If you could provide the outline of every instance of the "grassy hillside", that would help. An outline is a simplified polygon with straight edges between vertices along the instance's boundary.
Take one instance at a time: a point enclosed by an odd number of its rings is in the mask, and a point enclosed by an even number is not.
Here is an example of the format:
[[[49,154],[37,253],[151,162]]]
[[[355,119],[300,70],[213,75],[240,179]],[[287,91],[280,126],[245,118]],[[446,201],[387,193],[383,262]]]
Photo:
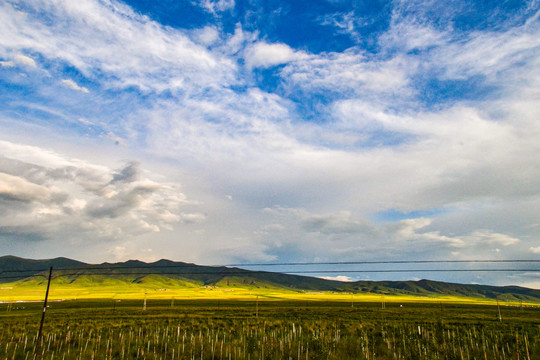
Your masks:
[[[426,280],[414,281],[374,281],[340,282],[311,277],[224,267],[214,267],[161,260],[154,263],[146,263],[134,260],[121,263],[92,265],[65,258],[42,260],[30,260],[10,256],[0,257],[0,300],[42,299],[49,267],[54,266],[54,278],[51,290],[51,296],[58,299],[75,298],[139,298],[145,296],[161,298],[220,298],[252,298],[257,295],[263,298],[283,298],[322,299],[327,296],[348,301],[352,298],[379,299],[383,297],[399,297],[400,301],[409,298],[421,298],[425,300],[457,299],[496,300],[535,303],[540,303],[540,290],[529,289],[515,286],[503,287],[449,283]]]
[[[356,292],[387,294],[402,294],[422,296],[431,296],[444,295],[460,297],[465,297],[508,300],[519,301],[540,301],[540,290],[526,288],[515,286],[494,286],[470,284],[459,284],[442,282],[427,280],[421,280],[417,281],[363,281],[347,284],[343,287],[347,289],[351,288],[351,291]]]

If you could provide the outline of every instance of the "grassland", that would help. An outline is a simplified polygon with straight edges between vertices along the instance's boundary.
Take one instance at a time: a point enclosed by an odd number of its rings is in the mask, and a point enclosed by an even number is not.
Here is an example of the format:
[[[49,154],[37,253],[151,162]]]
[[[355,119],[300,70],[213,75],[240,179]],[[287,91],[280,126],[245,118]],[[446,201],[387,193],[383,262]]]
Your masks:
[[[241,279],[229,278],[211,286],[184,279],[172,278],[155,275],[149,275],[135,281],[133,276],[121,276],[111,277],[88,275],[76,277],[59,277],[51,282],[49,299],[54,300],[128,299],[142,299],[183,300],[211,300],[266,301],[316,301],[353,302],[385,302],[402,304],[419,302],[444,303],[456,303],[486,305],[495,305],[498,300],[489,298],[478,298],[463,296],[432,294],[426,295],[357,293],[349,292],[318,291],[296,290],[267,283],[260,282],[249,284],[242,283]],[[0,302],[35,301],[43,301],[46,285],[46,278],[31,278],[11,283],[0,284]],[[532,301],[505,300],[504,296],[500,298],[500,302],[506,306],[532,306],[540,304]]]
[[[438,303],[387,303],[383,306],[380,302],[308,301],[291,301],[183,300],[147,299],[145,311],[142,300],[108,300],[74,300],[51,303],[46,315],[43,340],[37,351],[39,358],[48,359],[490,359],[540,359],[540,308],[534,307],[503,306],[501,310],[502,322],[496,306],[488,305]],[[40,303],[0,304],[0,359],[31,359],[36,351],[36,338],[41,312]]]
[[[46,284],[45,278],[34,278],[0,285],[0,359],[33,359],[35,354],[42,359],[344,359],[540,359],[540,307],[538,303],[523,301],[497,301],[493,299],[435,295],[430,296],[392,295],[322,291],[299,291],[262,282],[245,283],[242,279],[228,278],[212,286],[205,286],[195,281],[151,275],[135,279],[129,275],[112,277],[87,275],[74,277],[59,277],[52,281],[42,341],[36,342]]]

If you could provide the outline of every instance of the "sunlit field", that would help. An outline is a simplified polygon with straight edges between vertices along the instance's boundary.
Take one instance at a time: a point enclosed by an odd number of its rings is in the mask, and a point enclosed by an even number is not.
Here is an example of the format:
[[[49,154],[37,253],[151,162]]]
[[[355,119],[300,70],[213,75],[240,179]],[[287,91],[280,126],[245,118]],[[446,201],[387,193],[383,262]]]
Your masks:
[[[409,302],[456,303],[495,305],[496,299],[449,296],[431,296],[391,295],[359,293],[304,291],[299,291],[273,286],[202,286],[188,282],[183,282],[178,287],[178,281],[152,275],[146,276],[144,282],[138,283],[122,281],[122,277],[113,278],[88,276],[85,281],[79,278],[77,282],[71,283],[69,279],[61,278],[51,281],[49,300],[114,299],[133,299],[192,300],[196,299],[209,300],[270,301],[280,300],[313,301],[356,302],[405,303]],[[20,281],[8,284],[0,284],[0,301],[16,302],[21,301],[43,301],[45,294],[46,280],[38,280]],[[504,301],[504,297],[500,297],[501,302],[506,306],[539,305],[531,302]]]

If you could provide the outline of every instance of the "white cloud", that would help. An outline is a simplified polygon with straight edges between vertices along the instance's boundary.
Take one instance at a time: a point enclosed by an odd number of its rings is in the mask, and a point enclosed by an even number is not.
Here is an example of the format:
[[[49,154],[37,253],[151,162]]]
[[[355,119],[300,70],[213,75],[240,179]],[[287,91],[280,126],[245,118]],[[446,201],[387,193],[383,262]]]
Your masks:
[[[527,24],[503,33],[493,32],[473,33],[465,44],[454,42],[435,51],[434,65],[442,68],[446,77],[454,79],[466,79],[472,76],[479,75],[490,77],[513,68],[517,64],[521,63],[520,67],[534,65],[537,59],[535,54],[540,47],[537,31],[530,29]]]
[[[250,239],[239,237],[233,239],[233,241],[221,242],[205,249],[209,258],[213,258],[219,263],[223,264],[223,263],[239,261],[256,262],[268,262],[276,260],[276,256],[267,254],[268,245],[254,242]]]
[[[322,25],[332,26],[338,29],[338,32],[358,36],[355,30],[355,26],[357,22],[362,21],[362,19],[358,19],[355,15],[353,11],[346,13],[336,13],[319,17],[319,20]]]
[[[328,262],[338,258],[342,261],[365,259],[424,259],[445,258],[452,256],[471,255],[475,258],[492,258],[499,255],[490,251],[492,245],[514,246],[519,244],[519,239],[502,233],[480,230],[470,231],[461,235],[445,234],[435,229],[440,221],[428,218],[416,218],[380,223],[372,222],[345,211],[322,215],[310,213],[304,209],[296,209],[275,207],[265,209],[268,221],[279,220],[280,226],[271,232],[262,229],[258,234],[264,238],[281,239],[277,248],[269,247],[269,253],[289,251],[291,257],[300,256],[306,259],[323,259]]]
[[[220,40],[220,34],[218,30],[214,27],[210,26],[207,26],[202,29],[195,31],[195,36],[198,41],[203,44],[207,46],[210,46],[214,44],[219,40]]]
[[[215,14],[218,12],[223,12],[229,10],[234,9],[235,5],[235,0],[200,0],[200,6],[207,10],[207,11],[212,13]]]
[[[0,66],[8,68],[10,67],[14,67],[15,65],[15,63],[11,61],[0,61]]]
[[[386,48],[396,48],[403,52],[414,50],[424,50],[428,48],[443,45],[448,42],[448,33],[438,31],[429,25],[416,23],[415,22],[399,21],[392,24],[390,29],[386,33],[382,35],[379,41],[382,46]]]
[[[538,254],[540,254],[540,247],[530,247],[529,249],[531,253]]]
[[[203,214],[197,213],[181,213],[179,219],[182,221],[186,223],[201,223],[205,221],[207,217]]]
[[[15,61],[26,66],[32,67],[33,68],[37,68],[36,62],[31,58],[25,55],[19,54],[14,57]]]
[[[114,256],[115,260],[119,261],[123,261],[128,260],[130,259],[126,257],[127,253],[126,248],[125,246],[116,246],[108,251]]]
[[[328,280],[331,280],[345,282],[352,282],[356,280],[352,278],[351,277],[342,275],[337,275],[339,276],[320,276],[320,278]]]
[[[90,121],[87,119],[81,117],[81,118],[76,119],[81,123],[88,126],[95,126],[95,124],[91,121]]]
[[[38,0],[26,5],[33,9],[25,16],[18,16],[15,8],[9,3],[2,4],[0,19],[0,44],[4,53],[30,49],[51,61],[61,61],[75,67],[85,76],[97,81],[103,81],[105,86],[120,89],[134,86],[144,91],[158,91],[186,89],[193,90],[216,86],[225,86],[235,82],[236,65],[229,59],[211,53],[203,47],[197,45],[182,32],[161,26],[145,17],[136,13],[128,7],[115,1],[106,3],[89,0],[79,1],[76,7],[69,1],[63,0],[53,3]],[[31,59],[19,54],[15,59],[30,64]],[[45,16],[37,18],[34,14],[45,14],[55,21],[44,21]]]
[[[403,97],[408,97],[410,93],[406,86],[410,83],[409,75],[413,73],[415,63],[398,56],[388,60],[370,60],[361,52],[353,49],[342,53],[324,53],[317,56],[302,57],[288,65],[281,71],[281,75],[289,86],[294,87],[298,86],[305,91],[315,91],[329,90],[340,93],[348,98],[361,95],[378,98],[378,93],[396,93]]]
[[[472,233],[468,236],[464,237],[464,241],[469,242],[473,242],[484,243],[492,245],[501,245],[506,246],[513,245],[519,242],[519,239],[503,234],[498,234],[488,230],[477,230]]]
[[[145,176],[137,163],[129,163],[119,170],[94,165],[81,160],[67,158],[40,148],[5,142],[1,142],[0,151],[5,157],[0,158],[0,206],[3,210],[0,219],[0,236],[17,236],[22,242],[26,237],[37,236],[45,238],[65,237],[77,233],[77,238],[88,239],[116,240],[148,232],[156,232],[162,229],[171,229],[172,224],[187,223],[199,223],[205,220],[204,216],[196,213],[180,212],[179,209],[189,204],[184,194],[180,193],[178,184],[153,181]],[[19,157],[11,157],[15,152]]]
[[[52,193],[48,188],[28,181],[22,178],[3,173],[0,173],[0,198],[4,201],[29,202],[37,201],[46,203],[50,201],[52,197]]]
[[[86,87],[82,87],[80,86],[74,81],[70,79],[63,79],[61,82],[63,85],[72,89],[78,91],[85,93],[89,93],[89,91]]]
[[[246,45],[257,41],[257,34],[248,32],[243,30],[241,23],[237,23],[233,34],[226,37],[225,43],[221,46],[220,50],[223,54],[232,55],[236,55],[243,50]]]
[[[245,57],[248,67],[260,67],[265,68],[288,63],[292,61],[305,59],[309,56],[306,53],[295,51],[286,44],[278,43],[274,43],[272,44],[264,42],[257,42],[247,49]]]

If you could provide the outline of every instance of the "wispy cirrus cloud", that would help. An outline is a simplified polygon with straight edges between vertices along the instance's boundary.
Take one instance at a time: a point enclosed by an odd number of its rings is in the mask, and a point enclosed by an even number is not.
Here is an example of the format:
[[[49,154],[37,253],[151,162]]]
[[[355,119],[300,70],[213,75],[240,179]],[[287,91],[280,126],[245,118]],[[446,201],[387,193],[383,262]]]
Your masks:
[[[2,6],[2,23],[0,40],[3,57],[11,52],[29,49],[38,52],[50,61],[59,61],[76,68],[87,77],[95,81],[104,82],[103,87],[124,88],[133,86],[143,91],[156,91],[175,90],[192,91],[201,86],[209,87],[234,83],[235,63],[226,58],[215,56],[204,48],[197,45],[182,32],[161,26],[144,16],[137,14],[127,6],[117,2],[107,3],[85,0],[75,7],[69,2],[46,3],[41,1],[5,3]],[[39,16],[46,13],[53,17],[49,22]],[[16,59],[31,59],[24,55],[17,55]]]
[[[61,82],[63,85],[77,91],[80,91],[84,93],[89,93],[89,90],[85,87],[80,86],[74,81],[70,79],[63,79]]]
[[[378,94],[383,93],[387,94],[392,93],[407,92],[407,85],[409,81],[409,65],[398,57],[388,60],[375,60],[367,58],[365,53],[352,50],[344,53],[332,53],[309,57],[302,61],[295,62],[287,66],[282,70],[281,75],[292,87],[298,87],[304,91],[317,92],[330,91],[338,97],[351,97],[369,94],[374,91]]]
[[[207,10],[209,12],[215,14],[219,12],[221,12],[229,10],[234,9],[235,5],[235,0],[199,0],[199,2],[200,6]]]

